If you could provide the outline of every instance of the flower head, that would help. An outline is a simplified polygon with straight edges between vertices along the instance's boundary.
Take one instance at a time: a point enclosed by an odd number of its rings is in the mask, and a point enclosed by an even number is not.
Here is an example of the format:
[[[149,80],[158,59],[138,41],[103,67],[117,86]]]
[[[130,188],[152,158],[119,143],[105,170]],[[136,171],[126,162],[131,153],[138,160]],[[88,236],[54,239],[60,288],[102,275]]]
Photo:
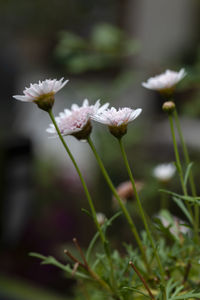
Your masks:
[[[63,82],[64,77],[59,80],[53,79],[54,80],[48,79],[44,81],[39,81],[39,83],[31,84],[30,83],[30,87],[26,87],[24,91],[23,90],[24,95],[18,95],[12,96],[16,99],[25,102],[32,102],[36,103],[39,107],[40,108],[46,111],[47,111],[52,108],[52,107],[54,103],[54,95],[61,89],[65,86],[68,81],[69,80],[67,80]]]
[[[109,104],[107,103],[100,107],[100,103],[99,99],[94,105],[89,105],[89,103],[87,99],[85,99],[80,107],[76,104],[71,105],[71,110],[67,109],[64,110],[64,112],[60,113],[58,117],[55,118],[56,121],[62,136],[67,135],[72,135],[76,137],[76,138],[80,140],[84,140],[88,137],[91,132],[92,128],[90,120],[94,113],[101,113],[107,108]],[[49,129],[48,127],[46,131],[54,135],[58,135],[57,134],[56,130],[53,124],[50,124]]]
[[[176,106],[174,102],[172,101],[167,101],[163,103],[162,108],[163,111],[169,114],[172,114],[176,108]]]
[[[106,220],[106,218],[105,214],[101,213],[103,212],[98,212],[96,215],[97,219],[97,223],[98,222],[100,226],[104,224]]]
[[[117,193],[123,202],[125,203],[129,200],[134,199],[134,195],[133,186],[131,182],[132,181],[126,181],[119,184],[116,189]],[[143,187],[144,185],[144,183],[140,181],[135,181],[135,184],[137,193],[139,193]],[[113,205],[114,207],[118,207],[118,203],[117,199],[113,196]]]
[[[190,234],[190,230],[187,225],[182,220],[177,217],[170,214],[169,211],[165,210],[161,210],[157,216],[158,220],[159,218],[162,224],[165,228],[169,228],[170,233],[171,233],[174,238],[181,242],[185,234]]]
[[[113,107],[109,108],[111,109],[107,109],[100,113],[94,114],[92,117],[95,121],[108,125],[110,131],[115,137],[120,138],[127,132],[127,127],[128,123],[132,121],[139,116],[142,110],[140,108],[135,110],[126,107],[124,108],[120,108],[117,110]]]
[[[159,91],[160,93],[167,94],[172,94],[173,91],[177,83],[181,80],[186,76],[186,73],[184,69],[182,69],[178,72],[173,71],[169,70],[166,70],[165,73],[163,73],[154,77],[149,78],[147,81],[142,83],[142,86],[148,89]]]
[[[153,173],[154,177],[158,179],[159,181],[163,182],[167,182],[174,176],[176,169],[173,163],[169,163],[165,164],[160,164],[154,168]]]

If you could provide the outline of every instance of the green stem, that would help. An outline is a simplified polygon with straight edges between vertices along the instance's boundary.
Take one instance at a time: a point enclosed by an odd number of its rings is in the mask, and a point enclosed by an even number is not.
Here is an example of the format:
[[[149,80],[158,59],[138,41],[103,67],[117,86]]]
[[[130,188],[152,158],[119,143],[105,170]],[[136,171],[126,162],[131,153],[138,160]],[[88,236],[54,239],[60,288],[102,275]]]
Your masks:
[[[116,289],[116,283],[115,283],[113,267],[112,260],[110,255],[110,251],[107,240],[106,239],[103,233],[100,225],[97,220],[96,213],[93,203],[92,199],[88,190],[87,186],[79,168],[74,158],[65,141],[63,137],[60,132],[59,127],[58,127],[53,114],[51,110],[49,111],[49,115],[54,125],[60,139],[72,162],[73,162],[75,168],[79,176],[83,187],[87,198],[88,200],[92,215],[96,226],[103,244],[104,245],[104,249],[108,259],[111,268],[111,272],[112,284],[115,291]]]
[[[62,143],[72,162],[78,174],[85,192],[91,211],[95,224],[99,232],[99,234],[103,244],[105,245],[106,244],[106,240],[104,235],[99,224],[97,220],[96,213],[91,197],[84,179],[80,170],[74,158],[65,141],[61,133],[53,115],[52,110],[49,110],[48,112],[54,126]]]
[[[92,141],[90,137],[88,139],[88,143],[90,146],[98,163],[104,177],[107,182],[107,183],[113,194],[117,200],[127,220],[133,234],[135,238],[140,250],[142,254],[146,265],[148,270],[149,270],[149,266],[147,260],[145,251],[135,225],[126,207],[121,199],[118,194],[107,172],[103,164],[101,159],[98,154]]]
[[[182,147],[185,160],[187,167],[190,163],[190,159],[187,147],[185,142],[184,139],[182,132],[178,115],[176,108],[173,113],[173,114],[175,121],[177,129]],[[197,196],[196,189],[194,182],[194,179],[193,174],[191,169],[189,176],[189,181],[192,194],[193,197],[195,197]],[[198,237],[199,219],[199,208],[197,204],[195,204],[195,217],[196,233]]]
[[[162,193],[161,202],[161,210],[168,210],[169,206],[168,208],[169,204],[168,199],[166,194],[164,193]]]
[[[122,141],[122,139],[118,139],[122,155],[126,168],[132,184],[134,193],[137,203],[140,213],[141,217],[143,222],[149,239],[152,247],[154,251],[155,256],[159,267],[162,279],[163,284],[164,282],[164,277],[165,275],[163,267],[161,263],[160,258],[157,252],[156,247],[153,240],[144,212],[141,202],[138,195],[134,179],[131,171],[127,157]]]
[[[188,195],[186,185],[185,187],[184,181],[183,172],[180,160],[180,158],[177,145],[175,134],[174,128],[173,119],[171,115],[172,114],[168,114],[168,116],[170,124],[171,131],[173,143],[175,156],[176,160],[176,165],[180,180],[181,185],[183,192],[183,193],[186,197]],[[190,205],[186,202],[186,204],[192,218],[193,220],[193,215],[192,210]]]

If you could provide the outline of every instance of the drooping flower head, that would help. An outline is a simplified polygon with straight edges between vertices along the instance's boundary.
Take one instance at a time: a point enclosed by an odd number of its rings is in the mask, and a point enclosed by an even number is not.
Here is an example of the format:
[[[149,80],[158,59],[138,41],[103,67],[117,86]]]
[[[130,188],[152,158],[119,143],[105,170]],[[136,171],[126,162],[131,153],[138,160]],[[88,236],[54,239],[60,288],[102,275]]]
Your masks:
[[[100,100],[97,100],[95,104],[93,105],[89,105],[89,103],[87,99],[85,99],[80,107],[76,104],[71,105],[71,110],[67,109],[64,110],[64,112],[60,113],[58,117],[55,118],[56,121],[62,136],[68,135],[72,135],[75,136],[78,140],[83,140],[87,139],[91,132],[92,128],[91,122],[91,118],[94,114],[101,113],[109,106],[109,103],[107,103],[102,106],[100,106]],[[46,131],[56,136],[57,134],[56,130],[53,124],[50,124]]]
[[[174,164],[172,163],[168,163],[164,164],[160,164],[154,168],[153,172],[153,176],[159,180],[159,181],[164,182],[168,182],[174,175],[176,171],[176,168]]]
[[[126,181],[119,184],[116,189],[117,193],[123,202],[125,203],[129,200],[133,200],[134,198],[134,193],[133,186],[131,182],[132,181]],[[139,193],[143,187],[144,185],[144,183],[140,181],[135,181],[135,184],[137,193]],[[113,195],[113,207],[115,208],[119,206],[119,204],[116,198]]]
[[[135,110],[126,107],[122,108],[120,108],[117,110],[113,107],[109,108],[111,109],[107,109],[100,113],[97,113],[92,116],[92,120],[93,119],[98,122],[108,125],[110,131],[115,137],[120,138],[127,132],[127,127],[128,123],[132,121],[139,116],[142,110],[140,108]]]
[[[171,70],[167,70],[163,73],[154,77],[149,78],[147,81],[142,83],[142,86],[148,89],[155,90],[161,93],[161,94],[170,95],[172,94],[177,83],[181,80],[186,76],[186,73],[184,69],[182,69],[178,72],[172,71]]]
[[[54,95],[61,89],[65,86],[68,81],[69,80],[67,80],[63,82],[64,77],[59,80],[53,79],[54,80],[48,79],[44,81],[39,81],[39,83],[32,84],[31,83],[29,88],[25,87],[25,90],[23,91],[24,95],[18,95],[12,96],[16,99],[25,102],[33,102],[37,104],[39,108],[43,109],[43,110],[47,111],[51,109],[54,103]]]

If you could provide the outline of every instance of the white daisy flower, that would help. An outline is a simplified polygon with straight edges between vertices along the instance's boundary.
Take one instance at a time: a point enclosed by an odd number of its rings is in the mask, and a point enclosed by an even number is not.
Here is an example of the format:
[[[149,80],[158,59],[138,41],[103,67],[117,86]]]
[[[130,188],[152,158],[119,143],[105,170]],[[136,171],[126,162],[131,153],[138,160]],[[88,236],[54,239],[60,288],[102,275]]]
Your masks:
[[[120,108],[117,110],[113,107],[109,108],[111,109],[106,109],[101,113],[97,113],[92,116],[92,119],[98,122],[108,125],[110,131],[115,137],[120,138],[127,132],[127,124],[137,118],[140,114],[142,110],[140,108],[135,110],[126,107],[122,108]]]
[[[142,86],[148,89],[154,90],[158,91],[162,93],[172,93],[174,88],[179,81],[183,79],[186,75],[186,73],[184,69],[183,68],[178,72],[172,71],[170,70],[166,70],[165,73],[163,73],[154,77],[149,78],[147,81],[142,83]]]
[[[170,180],[174,175],[176,171],[176,168],[174,164],[172,163],[169,163],[165,164],[160,164],[154,168],[153,172],[153,176],[159,180],[159,181],[166,182]]]
[[[32,84],[31,83],[29,88],[25,87],[25,90],[23,91],[24,95],[18,95],[12,96],[16,99],[25,102],[35,102],[41,109],[48,110],[52,108],[54,101],[54,95],[61,89],[65,86],[68,81],[69,80],[67,80],[63,82],[64,77],[59,80],[53,79],[54,80],[48,79],[44,81],[39,81],[39,83]]]
[[[92,128],[90,120],[93,115],[94,114],[98,113],[102,113],[109,105],[109,103],[107,103],[102,106],[100,106],[100,100],[96,100],[98,101],[93,105],[89,105],[89,103],[87,99],[85,99],[80,107],[76,104],[71,105],[71,110],[67,109],[60,113],[58,117],[55,118],[56,121],[60,131],[63,136],[66,135],[72,135],[76,137],[76,138],[80,140],[84,140],[88,137],[91,132]],[[55,128],[53,124],[50,124],[46,131],[54,135],[54,136],[58,136]]]

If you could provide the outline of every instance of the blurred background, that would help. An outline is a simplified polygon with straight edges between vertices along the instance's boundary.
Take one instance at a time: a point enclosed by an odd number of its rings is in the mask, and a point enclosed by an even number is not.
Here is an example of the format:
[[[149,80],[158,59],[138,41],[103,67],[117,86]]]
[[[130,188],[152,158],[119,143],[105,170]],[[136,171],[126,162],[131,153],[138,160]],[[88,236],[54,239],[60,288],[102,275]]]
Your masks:
[[[54,255],[58,259],[67,263],[62,251],[67,247],[72,249],[71,239],[76,236],[83,248],[87,246],[95,231],[92,221],[80,208],[89,208],[77,175],[59,140],[49,138],[45,131],[50,122],[48,115],[33,104],[19,102],[13,99],[11,95],[22,94],[25,86],[49,78],[64,78],[70,80],[66,87],[57,94],[54,109],[55,116],[75,102],[80,105],[86,97],[93,104],[98,98],[103,103],[108,102],[117,107],[129,106],[133,108],[141,107],[143,111],[140,117],[129,126],[129,130],[124,140],[133,171],[139,187],[141,196],[150,216],[154,215],[160,208],[160,195],[157,191],[160,185],[152,175],[153,168],[160,163],[173,161],[174,157],[168,121],[161,108],[163,100],[157,93],[143,88],[141,82],[168,69],[179,71],[183,67],[188,74],[176,89],[175,99],[185,137],[192,159],[195,163],[194,171],[197,184],[200,161],[199,117],[200,110],[200,2],[196,0],[100,0],[49,0],[0,0],[1,39],[0,62],[1,71],[0,154],[0,299],[29,300],[72,299],[75,282],[56,268],[40,265],[38,260],[28,256],[28,252],[38,252],[45,255]],[[97,209],[110,217],[116,212],[117,208],[96,164],[88,145],[77,141],[72,137],[67,137],[66,140],[86,179]],[[128,179],[116,141],[103,125],[94,124],[92,138],[116,186]],[[133,242],[126,228],[126,223],[121,216],[109,232],[110,237],[116,247],[122,248],[117,237],[121,234],[127,242]],[[141,225],[134,205],[134,198],[127,204],[139,229]],[[177,175],[169,184],[169,189],[180,191]],[[175,211],[173,204],[169,202],[170,210]]]

